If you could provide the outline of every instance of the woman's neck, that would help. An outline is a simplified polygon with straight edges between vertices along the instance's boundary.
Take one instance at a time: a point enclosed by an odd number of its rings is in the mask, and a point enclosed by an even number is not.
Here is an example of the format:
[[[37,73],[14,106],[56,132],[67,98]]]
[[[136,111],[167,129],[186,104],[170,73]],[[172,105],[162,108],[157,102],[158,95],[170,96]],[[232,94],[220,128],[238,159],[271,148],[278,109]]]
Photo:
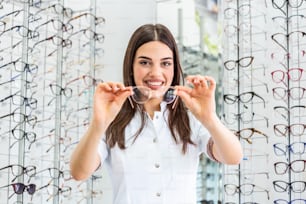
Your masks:
[[[153,119],[154,113],[154,112],[159,111],[161,110],[160,105],[160,101],[158,100],[159,101],[155,100],[151,100],[144,104],[145,111],[149,114],[150,118]]]

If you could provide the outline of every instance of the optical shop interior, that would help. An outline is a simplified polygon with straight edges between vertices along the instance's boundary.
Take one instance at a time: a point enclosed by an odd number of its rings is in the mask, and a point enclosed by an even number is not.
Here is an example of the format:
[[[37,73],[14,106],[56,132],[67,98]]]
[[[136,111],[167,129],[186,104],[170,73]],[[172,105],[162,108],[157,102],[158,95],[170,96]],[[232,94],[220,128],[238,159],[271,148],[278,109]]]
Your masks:
[[[113,190],[108,171],[102,167],[86,180],[78,181],[72,178],[69,165],[71,154],[89,126],[93,108],[93,96],[97,83],[105,81],[123,81],[122,69],[125,50],[132,33],[141,25],[151,23],[160,23],[168,27],[175,38],[178,48],[184,76],[193,75],[211,75],[216,81],[216,109],[219,119],[239,138],[243,151],[243,159],[238,165],[224,165],[209,159],[205,154],[200,155],[196,183],[196,204],[306,204],[306,151],[306,108],[305,104],[306,78],[305,68],[306,60],[306,1],[299,0],[145,0],[0,0],[0,167],[0,204],[40,204],[44,203],[63,204],[113,204]],[[155,194],[162,198],[163,194]]]

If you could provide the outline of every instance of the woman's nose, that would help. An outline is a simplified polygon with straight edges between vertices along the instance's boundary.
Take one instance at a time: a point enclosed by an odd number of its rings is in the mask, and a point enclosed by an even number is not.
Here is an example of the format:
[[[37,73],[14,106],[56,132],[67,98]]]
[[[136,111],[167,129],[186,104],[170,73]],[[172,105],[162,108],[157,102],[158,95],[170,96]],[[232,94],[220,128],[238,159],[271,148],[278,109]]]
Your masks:
[[[150,74],[152,76],[156,76],[160,75],[162,70],[160,65],[156,64],[158,65],[154,65],[151,67]]]

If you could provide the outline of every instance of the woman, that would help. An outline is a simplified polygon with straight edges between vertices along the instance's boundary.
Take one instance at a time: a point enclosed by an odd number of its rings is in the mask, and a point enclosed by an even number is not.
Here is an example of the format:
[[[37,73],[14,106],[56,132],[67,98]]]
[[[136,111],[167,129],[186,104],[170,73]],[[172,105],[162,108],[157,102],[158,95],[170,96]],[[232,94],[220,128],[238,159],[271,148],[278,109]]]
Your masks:
[[[77,146],[71,158],[70,168],[72,176],[77,180],[87,179],[100,165],[106,165],[110,173],[113,185],[113,204],[147,204],[151,203],[196,204],[196,176],[200,153],[204,153],[213,160],[226,164],[238,164],[242,157],[242,149],[239,141],[235,135],[221,123],[215,111],[215,98],[214,94],[216,85],[214,79],[208,76],[189,76],[185,79],[190,86],[179,86],[183,76],[177,48],[174,37],[166,27],[160,24],[147,24],[138,28],[131,37],[125,55],[123,69],[124,84],[116,82],[107,82],[99,84],[96,88],[94,96],[93,115],[89,128]]]

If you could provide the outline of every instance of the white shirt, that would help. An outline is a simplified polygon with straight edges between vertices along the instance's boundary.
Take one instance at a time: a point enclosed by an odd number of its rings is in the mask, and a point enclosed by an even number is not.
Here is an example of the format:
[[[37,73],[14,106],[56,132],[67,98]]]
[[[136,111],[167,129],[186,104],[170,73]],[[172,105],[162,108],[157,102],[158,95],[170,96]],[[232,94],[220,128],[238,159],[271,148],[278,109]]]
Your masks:
[[[191,129],[191,139],[197,145],[188,145],[186,154],[182,154],[182,144],[176,144],[167,125],[168,111],[166,108],[166,104],[162,103],[160,112],[155,112],[153,119],[148,116],[146,126],[133,144],[133,136],[137,131],[141,123],[140,113],[136,113],[132,120],[125,130],[126,140],[126,149],[122,150],[116,145],[112,148],[108,148],[103,138],[99,145],[99,154],[101,158],[101,164],[106,166],[110,174],[113,186],[113,204],[196,204],[196,179],[200,154],[204,152],[208,157],[207,150],[207,146],[210,136],[206,128],[190,113],[189,114]]]

